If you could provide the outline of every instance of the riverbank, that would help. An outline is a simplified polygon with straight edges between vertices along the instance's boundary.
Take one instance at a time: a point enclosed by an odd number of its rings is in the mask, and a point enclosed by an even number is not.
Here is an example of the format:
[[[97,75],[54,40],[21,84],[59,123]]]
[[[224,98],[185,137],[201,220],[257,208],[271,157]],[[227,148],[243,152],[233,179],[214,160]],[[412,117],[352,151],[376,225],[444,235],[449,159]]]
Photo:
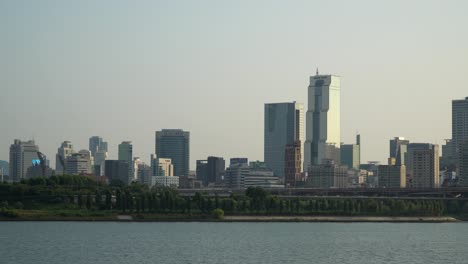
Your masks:
[[[340,223],[363,222],[390,223],[441,223],[465,221],[468,219],[458,219],[454,217],[447,216],[433,217],[428,216],[420,217],[408,217],[402,216],[398,217],[380,216],[305,216],[301,215],[281,216],[242,215],[232,216],[225,216],[221,220],[210,215],[198,214],[193,215],[191,214],[120,214],[116,213],[102,214],[88,214],[84,215],[76,214],[53,214],[35,211],[27,213],[23,211],[14,217],[0,217],[0,221],[65,221],[88,222],[157,222],[336,222]]]

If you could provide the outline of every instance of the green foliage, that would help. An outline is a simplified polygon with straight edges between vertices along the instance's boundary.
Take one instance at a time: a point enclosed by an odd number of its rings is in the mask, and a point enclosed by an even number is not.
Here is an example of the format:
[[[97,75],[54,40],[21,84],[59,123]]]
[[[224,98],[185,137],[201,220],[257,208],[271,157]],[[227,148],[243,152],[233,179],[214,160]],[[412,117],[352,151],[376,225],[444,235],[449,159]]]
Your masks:
[[[218,208],[214,209],[212,212],[212,216],[216,219],[220,220],[224,219],[224,211],[222,209]]]

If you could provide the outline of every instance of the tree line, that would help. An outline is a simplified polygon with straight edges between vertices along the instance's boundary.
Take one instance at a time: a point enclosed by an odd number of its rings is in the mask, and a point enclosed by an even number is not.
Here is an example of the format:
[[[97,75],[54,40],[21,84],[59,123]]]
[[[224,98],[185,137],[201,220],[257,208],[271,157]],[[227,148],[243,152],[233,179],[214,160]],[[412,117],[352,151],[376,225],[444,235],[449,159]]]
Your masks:
[[[26,180],[19,183],[0,183],[0,207],[4,208],[31,209],[39,209],[47,205],[65,205],[70,204],[75,205],[79,209],[128,213],[181,214],[209,214],[216,209],[221,209],[228,215],[331,215],[354,216],[436,216],[451,214],[468,214],[468,203],[463,200],[422,199],[418,200],[386,198],[355,198],[303,197],[289,199],[272,195],[261,188],[253,187],[248,188],[244,193],[235,193],[227,197],[211,196],[205,193],[198,192],[192,197],[181,196],[176,190],[168,188],[152,188],[137,183],[127,186],[117,183],[103,184],[82,176],[69,176],[65,175],[46,178],[35,178]]]

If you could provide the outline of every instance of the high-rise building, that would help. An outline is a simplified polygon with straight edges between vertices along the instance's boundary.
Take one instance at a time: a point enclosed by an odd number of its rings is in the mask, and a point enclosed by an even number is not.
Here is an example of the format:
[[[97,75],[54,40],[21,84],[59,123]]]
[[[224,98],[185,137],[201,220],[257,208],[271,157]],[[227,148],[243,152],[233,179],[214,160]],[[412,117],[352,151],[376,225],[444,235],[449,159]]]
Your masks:
[[[89,138],[89,149],[93,158],[94,162],[93,167],[94,173],[99,176],[103,175],[105,171],[105,161],[108,157],[108,143],[103,140],[103,138],[96,136],[92,136],[94,137]]]
[[[318,188],[347,188],[349,183],[347,171],[347,167],[335,164],[334,160],[324,160],[324,163],[319,165],[314,165],[310,167],[306,184],[308,186]]]
[[[104,139],[98,136],[94,136],[89,138],[89,150],[90,150],[93,157],[95,157],[96,153],[100,151],[103,152],[108,152],[108,143],[103,140]]]
[[[131,181],[135,180],[135,176],[133,162],[133,146],[131,141],[123,141],[122,143],[118,145],[118,160],[125,161],[128,163],[128,179]]]
[[[452,101],[452,140],[453,154],[452,154],[459,177],[459,184],[463,186],[468,186],[468,175],[462,175],[462,171],[460,171],[460,167],[462,160],[461,152],[463,147],[463,143],[468,140],[468,97],[464,98],[466,99]]]
[[[459,155],[459,162],[458,166],[459,170],[459,185],[463,186],[467,186],[468,184],[468,140],[467,140],[460,144]]]
[[[165,158],[157,158],[155,154],[151,154],[151,166],[152,176],[174,176],[174,167],[172,163],[171,159]]]
[[[130,167],[128,162],[123,160],[106,160],[105,163],[105,175],[108,179],[109,184],[110,183],[114,181],[120,181],[127,185],[131,183],[133,179],[129,177],[129,173],[128,172]]]
[[[407,165],[406,164],[407,173],[407,187],[420,188],[439,188],[439,146],[437,145],[426,143],[412,143],[408,145],[407,159],[406,157]]]
[[[272,169],[276,176],[284,178],[285,168],[285,150],[287,145],[292,145],[296,142],[304,143],[304,108],[302,104],[294,102],[289,103],[273,103],[265,104],[264,117],[264,160],[268,167]],[[303,157],[303,151],[301,147],[301,153]]]
[[[142,183],[140,184],[151,185],[151,177],[153,176],[151,170],[151,166],[148,165],[143,162],[142,162],[138,164],[137,169],[136,168],[137,174],[138,182]]]
[[[353,169],[358,170],[360,165],[360,135],[357,135],[356,140],[356,144],[342,144],[341,147],[340,151],[341,165],[346,165],[349,169]]]
[[[271,169],[267,168],[266,164],[261,165],[257,162],[249,164],[243,163],[235,163],[230,166],[226,171],[225,187],[237,189],[243,188],[254,187],[270,188],[285,187],[281,182],[279,177],[274,175],[273,171]]]
[[[207,174],[208,166],[208,161],[206,160],[197,160],[196,163],[196,174],[197,180],[202,182],[203,186],[207,186],[208,184],[208,178]]]
[[[389,158],[389,165],[379,165],[378,167],[379,187],[386,188],[406,188],[406,166],[404,165],[399,166],[395,165],[396,161],[395,158]]]
[[[308,110],[306,116],[306,139],[304,153],[304,170],[308,171],[309,166],[322,164],[326,160],[334,160],[337,165],[340,161],[340,146],[341,142],[340,133],[340,77],[332,75],[319,75],[317,71],[317,75],[310,77],[310,84],[308,88]]]
[[[409,140],[405,140],[405,138],[403,137],[395,137],[394,139],[390,140],[390,149],[389,147],[390,158],[395,158],[397,167],[398,166],[405,165],[406,163],[406,157]]]
[[[77,153],[73,153],[69,156],[67,158],[65,162],[65,172],[68,174],[74,175],[78,175],[91,174],[92,172],[92,159],[91,152],[88,150],[81,150]]]
[[[9,169],[10,177],[14,182],[18,182],[26,178],[27,174],[28,168],[40,162],[38,154],[39,148],[33,140],[23,141],[15,139],[13,144],[10,146],[10,150],[9,157],[10,155],[9,165]]]
[[[289,187],[295,187],[301,179],[301,169],[303,165],[302,160],[301,145],[302,145],[300,141],[296,141],[294,144],[290,144],[286,145],[285,152],[285,162],[284,167],[285,165],[284,172],[285,177],[284,179],[285,185]]]
[[[164,129],[161,131],[156,131],[156,153],[157,157],[166,158],[170,158],[174,167],[174,175],[179,176],[189,176],[190,146],[190,132],[184,131],[180,129]]]
[[[58,149],[57,151],[56,158],[56,170],[55,170],[57,175],[61,175],[64,174],[65,170],[64,166],[65,166],[66,159],[74,153],[73,147],[71,142],[69,141],[64,141]]]
[[[207,178],[209,183],[218,183],[222,182],[222,177],[224,176],[225,168],[225,162],[224,158],[220,157],[215,157],[211,156],[207,158]]]
[[[230,161],[230,167],[235,166],[241,164],[247,164],[248,166],[248,158],[231,158]]]

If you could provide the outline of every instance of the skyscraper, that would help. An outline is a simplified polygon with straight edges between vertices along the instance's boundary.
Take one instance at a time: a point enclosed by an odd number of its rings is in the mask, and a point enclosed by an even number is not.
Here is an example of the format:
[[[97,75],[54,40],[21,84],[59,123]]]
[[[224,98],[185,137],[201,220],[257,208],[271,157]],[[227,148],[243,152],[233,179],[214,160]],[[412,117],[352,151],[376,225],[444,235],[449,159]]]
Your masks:
[[[344,165],[348,166],[349,169],[353,169],[358,170],[360,165],[360,135],[357,135],[356,140],[356,144],[342,144],[341,147],[340,151],[341,159],[341,164]]]
[[[264,121],[264,160],[268,167],[273,170],[274,174],[283,178],[285,174],[285,150],[288,145],[292,145],[297,142],[304,143],[304,109],[302,104],[294,102],[290,103],[277,103],[265,104]],[[301,154],[303,154],[303,150],[301,148]]]
[[[89,139],[89,149],[94,160],[93,169],[96,175],[102,175],[105,171],[105,161],[108,157],[108,143],[103,140],[103,138],[96,136],[94,136]]]
[[[15,138],[14,143],[10,147],[10,151],[9,155],[10,157],[9,164],[10,168],[9,169],[10,177],[14,182],[18,182],[26,178],[28,168],[40,162],[38,156],[39,148],[33,140],[25,141],[21,141]]]
[[[174,167],[174,172],[175,176],[189,176],[190,146],[190,132],[184,131],[180,129],[164,129],[161,131],[156,131],[156,135],[155,140],[156,144],[156,154],[158,158],[170,158]]]
[[[284,182],[287,187],[293,187],[297,186],[297,182],[301,181],[301,169],[303,164],[302,161],[302,156],[301,149],[302,149],[300,141],[295,142],[297,143],[287,145],[285,151],[285,155]]]
[[[90,150],[93,157],[95,157],[96,153],[99,151],[103,152],[107,152],[108,150],[108,146],[107,142],[104,141],[103,138],[102,138],[98,136],[93,136],[89,138],[89,150]]]
[[[74,152],[73,147],[70,141],[64,141],[58,149],[57,151],[56,158],[56,173],[57,175],[61,175],[65,173],[66,169],[63,167],[66,165],[66,161],[68,157],[72,155]]]
[[[407,170],[407,181],[409,182],[409,186],[406,187],[421,188],[439,188],[439,146],[437,145],[426,143],[412,143],[408,145],[407,160],[406,158],[407,164],[406,168]]]
[[[108,179],[109,184],[113,181],[120,181],[127,185],[131,183],[131,181],[129,178],[129,164],[127,161],[119,160],[106,160],[105,163],[105,175]]]
[[[128,164],[128,179],[129,184],[132,180],[137,180],[134,177],[133,155],[133,146],[131,141],[123,141],[122,143],[118,145],[118,160],[127,162]]]
[[[157,158],[155,154],[151,154],[151,166],[152,176],[174,176],[174,167],[173,167],[171,159],[165,158]]]
[[[304,170],[308,170],[311,165],[315,165],[322,164],[324,160],[333,160],[338,164],[340,161],[340,145],[341,141],[340,134],[340,77],[332,75],[319,75],[310,76],[310,84],[308,88],[308,110],[306,116],[306,139],[304,153]]]
[[[67,157],[66,162],[65,170],[67,174],[78,175],[87,174],[91,174],[92,172],[92,159],[91,152],[88,150],[81,150],[77,153],[73,153],[69,156]]]
[[[209,183],[218,183],[222,181],[222,176],[224,176],[225,168],[225,160],[221,157],[217,157],[209,156],[207,160],[207,178]]]
[[[452,155],[456,165],[459,178],[460,185],[468,186],[468,174],[461,171],[460,165],[465,161],[461,155],[464,148],[463,144],[468,144],[468,96],[463,100],[453,100],[452,103],[452,142],[451,140],[453,154]]]
[[[405,140],[405,138],[403,137],[395,137],[394,139],[390,140],[390,146],[389,150],[390,158],[395,158],[396,162],[396,166],[406,165],[406,157],[409,140]]]

